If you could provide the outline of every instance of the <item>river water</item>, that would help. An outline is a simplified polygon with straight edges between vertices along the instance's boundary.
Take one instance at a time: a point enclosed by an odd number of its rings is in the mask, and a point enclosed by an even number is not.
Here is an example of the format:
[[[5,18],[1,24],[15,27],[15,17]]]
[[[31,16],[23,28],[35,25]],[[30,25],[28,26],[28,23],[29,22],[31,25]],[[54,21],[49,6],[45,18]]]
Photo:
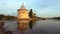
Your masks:
[[[15,20],[6,20],[2,23],[0,23],[0,34],[6,34],[4,33],[9,34],[60,34],[60,20],[39,20],[35,22],[34,22],[27,20],[17,20],[19,21]],[[1,25],[2,24],[4,25]]]

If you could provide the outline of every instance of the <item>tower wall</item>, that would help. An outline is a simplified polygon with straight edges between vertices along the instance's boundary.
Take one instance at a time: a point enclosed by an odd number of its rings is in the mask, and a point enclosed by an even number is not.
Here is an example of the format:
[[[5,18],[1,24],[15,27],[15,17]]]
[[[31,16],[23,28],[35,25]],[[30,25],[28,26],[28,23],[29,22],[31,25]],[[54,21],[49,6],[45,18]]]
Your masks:
[[[30,19],[28,12],[26,9],[22,9],[18,10],[18,19]]]

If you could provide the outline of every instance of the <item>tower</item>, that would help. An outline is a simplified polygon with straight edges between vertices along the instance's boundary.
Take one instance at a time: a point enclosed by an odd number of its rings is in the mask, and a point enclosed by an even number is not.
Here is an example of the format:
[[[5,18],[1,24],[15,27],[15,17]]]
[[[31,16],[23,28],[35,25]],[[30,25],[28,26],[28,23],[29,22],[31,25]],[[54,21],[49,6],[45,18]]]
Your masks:
[[[20,9],[18,9],[18,19],[30,19],[28,12],[28,11],[25,7],[23,3]]]

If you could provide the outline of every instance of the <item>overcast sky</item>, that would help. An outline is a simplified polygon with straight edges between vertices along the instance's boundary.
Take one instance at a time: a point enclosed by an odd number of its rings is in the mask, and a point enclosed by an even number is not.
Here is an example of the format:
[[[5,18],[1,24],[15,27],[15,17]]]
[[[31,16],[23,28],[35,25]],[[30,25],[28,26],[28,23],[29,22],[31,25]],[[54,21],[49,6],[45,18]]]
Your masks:
[[[11,15],[17,16],[18,12],[17,9],[19,9],[24,1],[24,4],[26,8],[27,10],[28,8],[28,10],[32,8],[34,13],[38,14],[37,15],[37,16],[46,17],[55,17],[60,16],[60,0],[0,0],[0,14]]]

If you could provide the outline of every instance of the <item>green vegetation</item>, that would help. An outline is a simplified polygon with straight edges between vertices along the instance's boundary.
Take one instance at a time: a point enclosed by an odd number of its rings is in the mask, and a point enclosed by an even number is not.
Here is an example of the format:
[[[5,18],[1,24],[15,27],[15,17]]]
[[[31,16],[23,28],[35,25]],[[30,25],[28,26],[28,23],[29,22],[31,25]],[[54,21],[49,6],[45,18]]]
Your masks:
[[[55,17],[52,19],[60,19],[60,17]]]
[[[8,16],[1,14],[0,15],[0,20],[13,20],[17,18],[15,16],[11,16],[7,15]]]
[[[7,20],[12,20],[16,18],[17,17],[11,16],[9,16],[9,15],[4,18]]]
[[[29,14],[30,18],[34,17],[33,16],[33,13],[31,8]]]
[[[0,14],[0,20],[2,20],[5,16],[5,15]]]

